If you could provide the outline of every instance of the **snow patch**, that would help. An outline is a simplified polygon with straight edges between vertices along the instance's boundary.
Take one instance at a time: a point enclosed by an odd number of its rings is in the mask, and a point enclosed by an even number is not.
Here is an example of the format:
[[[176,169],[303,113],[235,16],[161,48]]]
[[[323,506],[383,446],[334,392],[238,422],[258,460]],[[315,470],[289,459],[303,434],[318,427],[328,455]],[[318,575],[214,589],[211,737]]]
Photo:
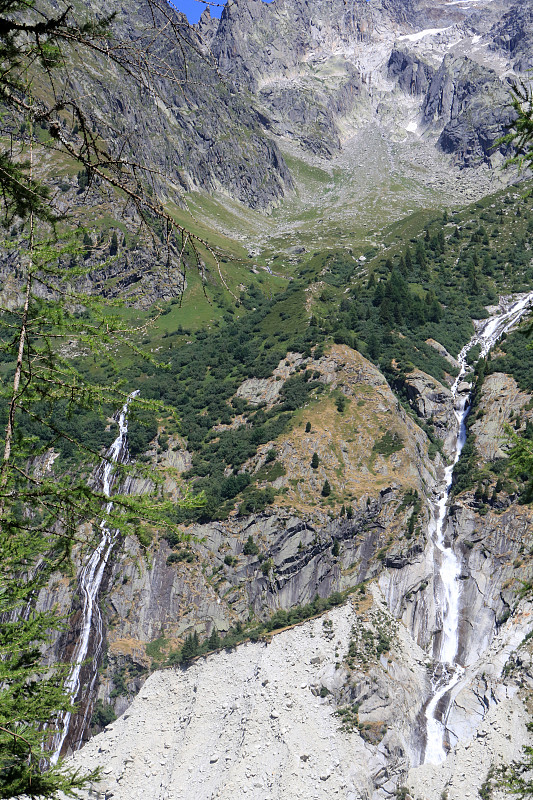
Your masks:
[[[442,28],[438,28],[426,29],[416,33],[399,36],[397,39],[399,42],[405,40],[414,42],[420,40],[426,36],[431,35],[435,35],[447,30],[452,26]]]
[[[446,4],[449,5],[465,5],[481,3],[487,2],[485,3],[493,2],[493,0],[448,0],[450,1]]]

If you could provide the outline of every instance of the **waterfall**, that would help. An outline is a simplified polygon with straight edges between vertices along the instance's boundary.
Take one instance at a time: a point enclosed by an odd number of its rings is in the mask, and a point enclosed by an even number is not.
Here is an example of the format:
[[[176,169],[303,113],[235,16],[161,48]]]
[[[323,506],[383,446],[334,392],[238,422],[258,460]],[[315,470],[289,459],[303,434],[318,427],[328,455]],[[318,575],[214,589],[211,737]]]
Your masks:
[[[453,471],[466,441],[466,421],[470,404],[470,394],[460,391],[462,379],[470,369],[467,363],[468,352],[476,345],[481,345],[480,357],[485,357],[500,337],[518,323],[533,301],[533,291],[519,299],[507,304],[502,312],[481,323],[473,337],[463,348],[458,356],[460,371],[452,387],[457,425],[457,436],[452,463],[446,467],[441,490],[437,499],[429,531],[437,552],[438,571],[435,582],[437,611],[442,627],[439,649],[434,655],[436,662],[433,678],[433,695],[425,710],[426,724],[426,746],[423,761],[427,763],[440,764],[446,757],[445,743],[446,723],[452,703],[454,689],[460,681],[463,673],[462,666],[457,663],[459,644],[459,630],[460,582],[461,562],[454,552],[451,543],[446,543],[444,534],[447,517],[447,506],[452,484]]]
[[[81,743],[81,738],[88,722],[87,717],[91,705],[89,701],[97,678],[97,670],[103,642],[103,630],[101,614],[98,603],[98,597],[106,566],[116,541],[116,531],[110,531],[104,519],[100,524],[100,538],[98,544],[81,568],[78,577],[78,586],[82,603],[81,620],[81,630],[75,646],[71,661],[72,665],[65,687],[73,702],[80,700],[81,689],[85,700],[79,720],[76,725],[76,737],[72,748],[77,750]],[[119,428],[119,433],[96,472],[95,478],[105,496],[109,497],[116,479],[115,464],[125,463],[128,459],[127,439],[128,425],[127,415],[130,402],[140,392],[136,391],[130,394],[116,418]],[[74,714],[66,711],[59,719],[62,729],[54,738],[51,763],[56,763],[60,755],[70,730]],[[88,682],[83,686],[80,679],[83,666],[87,658],[90,642],[92,647],[91,660],[91,674]],[[114,503],[108,502],[106,506],[106,514],[110,514]]]

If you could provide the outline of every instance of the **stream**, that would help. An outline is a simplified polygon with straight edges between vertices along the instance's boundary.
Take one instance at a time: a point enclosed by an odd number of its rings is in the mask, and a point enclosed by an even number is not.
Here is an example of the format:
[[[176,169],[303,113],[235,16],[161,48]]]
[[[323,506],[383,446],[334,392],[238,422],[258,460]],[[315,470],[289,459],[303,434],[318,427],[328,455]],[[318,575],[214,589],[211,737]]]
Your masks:
[[[51,763],[57,763],[68,737],[71,749],[76,750],[81,746],[83,735],[89,722],[88,716],[92,706],[91,700],[98,673],[98,668],[104,638],[101,614],[98,601],[99,593],[107,564],[116,541],[116,531],[110,531],[104,520],[100,524],[100,538],[98,544],[81,568],[78,577],[78,587],[82,605],[79,632],[71,660],[71,669],[64,687],[74,701],[80,706],[78,713],[68,712],[61,715],[58,721],[61,730],[56,734],[52,747]],[[128,462],[127,434],[128,430],[128,410],[130,402],[138,394],[137,390],[129,396],[116,418],[119,429],[119,434],[107,452],[105,458],[95,472],[95,483],[106,496],[110,496],[116,480],[115,465]],[[81,674],[84,666],[89,666],[90,674],[88,680],[82,683]],[[106,514],[110,514],[114,503],[108,502],[106,506]],[[89,652],[89,645],[91,645],[91,664],[85,665]],[[71,733],[74,723],[76,719],[75,730]]]
[[[445,469],[441,490],[436,501],[429,532],[436,548],[436,574],[435,578],[437,616],[443,626],[438,651],[433,655],[436,662],[433,674],[433,695],[425,710],[426,724],[426,744],[423,763],[440,764],[446,757],[446,722],[463,674],[463,666],[456,661],[459,647],[460,599],[460,583],[461,563],[450,542],[445,539],[448,505],[454,470],[466,441],[466,420],[470,407],[471,392],[463,390],[461,386],[464,376],[472,370],[467,361],[467,355],[474,346],[481,345],[480,358],[485,357],[500,338],[518,323],[533,301],[533,291],[519,299],[506,303],[502,312],[482,321],[473,337],[463,348],[457,357],[460,367],[459,373],[451,389],[457,423],[457,437],[452,461]]]

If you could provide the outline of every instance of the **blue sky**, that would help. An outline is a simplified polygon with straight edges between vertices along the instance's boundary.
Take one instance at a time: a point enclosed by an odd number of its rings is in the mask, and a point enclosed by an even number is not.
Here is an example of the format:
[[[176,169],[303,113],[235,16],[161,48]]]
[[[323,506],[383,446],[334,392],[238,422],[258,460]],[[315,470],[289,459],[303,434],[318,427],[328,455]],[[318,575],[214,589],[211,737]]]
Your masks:
[[[198,0],[170,0],[171,3],[179,10],[185,13],[191,23],[197,22],[206,5]],[[224,3],[224,0],[214,0],[220,3],[220,7],[214,6],[209,6],[211,15],[213,16],[220,17]],[[266,2],[271,2],[271,0],[263,0]]]

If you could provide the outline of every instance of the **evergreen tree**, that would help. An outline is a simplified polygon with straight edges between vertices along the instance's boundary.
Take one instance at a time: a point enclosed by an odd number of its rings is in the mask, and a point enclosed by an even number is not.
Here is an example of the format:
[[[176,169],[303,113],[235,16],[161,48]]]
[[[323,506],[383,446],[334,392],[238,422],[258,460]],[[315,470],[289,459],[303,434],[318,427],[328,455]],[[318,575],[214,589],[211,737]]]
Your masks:
[[[169,245],[175,254],[182,252],[173,221],[157,198],[147,200],[135,169],[108,152],[84,108],[84,99],[68,93],[77,81],[69,81],[61,67],[75,51],[77,63],[83,63],[83,49],[94,54],[109,37],[112,16],[96,21],[78,19],[72,6],[35,5],[33,0],[5,0],[0,10],[0,57],[4,124],[16,144],[0,153],[0,214],[5,227],[17,222],[19,262],[15,272],[23,300],[18,308],[0,309],[0,349],[11,378],[1,382],[0,418],[5,433],[0,465],[0,620],[0,797],[56,797],[59,790],[68,796],[96,776],[71,770],[60,762],[43,770],[44,755],[59,714],[73,708],[65,687],[66,669],[43,663],[42,656],[52,633],[64,627],[55,610],[37,611],[35,601],[52,574],[69,567],[70,554],[83,523],[89,534],[84,547],[94,546],[101,524],[125,534],[137,532],[145,520],[152,526],[169,521],[166,504],[117,493],[128,468],[116,466],[116,491],[111,498],[87,486],[92,462],[100,460],[100,449],[58,425],[58,419],[74,418],[91,410],[107,419],[111,409],[122,406],[125,398],[118,379],[99,386],[84,376],[64,355],[73,340],[85,352],[97,354],[100,361],[119,346],[129,346],[123,322],[99,301],[76,290],[82,276],[76,267],[77,255],[89,255],[94,244],[88,234],[80,246],[76,232],[61,228],[62,246],[51,228],[58,218],[49,187],[39,180],[42,135],[35,135],[36,124],[54,143],[54,149],[79,165],[78,188],[82,194],[95,179],[114,188],[134,206],[140,219],[164,219],[175,243]],[[68,469],[47,476],[35,472],[35,458],[47,454],[52,446],[73,456]],[[117,69],[128,69],[129,48],[106,47],[106,55]],[[75,121],[71,135],[64,135],[66,108]]]
[[[328,497],[331,493],[331,488],[329,483],[327,479],[324,483],[321,491],[321,495],[324,497]]]
[[[314,469],[318,469],[319,463],[319,458],[318,454],[314,451],[311,461],[311,467]]]
[[[516,165],[521,171],[533,166],[533,86],[532,82],[519,81],[511,87],[511,101],[516,117],[508,133],[494,144],[499,145],[511,146],[514,152],[511,158],[506,161],[507,165]]]
[[[181,650],[181,661],[187,662],[193,659],[197,655],[198,651],[198,643],[197,638],[195,642],[195,639],[193,635],[189,634],[185,639],[184,643]]]
[[[110,246],[109,250],[110,256],[115,256],[118,252],[118,240],[117,235],[115,230],[112,235]]]
[[[379,357],[381,347],[380,342],[378,338],[374,332],[372,332],[369,337],[368,342],[368,352],[370,357],[373,361],[377,361]]]
[[[426,254],[424,243],[421,239],[418,239],[416,247],[416,260],[418,265],[421,269],[425,269],[427,263]]]
[[[221,646],[222,642],[218,631],[215,625],[207,641],[207,646],[208,650],[216,650]]]
[[[399,259],[398,268],[403,277],[407,276],[407,269],[405,259],[403,255],[401,255]]]
[[[245,544],[243,548],[243,555],[257,555],[259,552],[259,548],[253,539],[252,535],[249,535]]]

